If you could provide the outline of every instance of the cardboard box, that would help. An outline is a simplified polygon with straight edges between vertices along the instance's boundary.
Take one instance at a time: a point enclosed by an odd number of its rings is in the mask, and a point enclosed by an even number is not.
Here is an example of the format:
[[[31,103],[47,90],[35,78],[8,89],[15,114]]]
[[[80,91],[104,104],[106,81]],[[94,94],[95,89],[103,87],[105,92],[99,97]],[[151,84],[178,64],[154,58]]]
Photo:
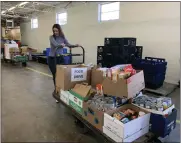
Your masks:
[[[83,115],[83,106],[84,102],[88,100],[88,97],[83,97],[80,95],[71,90],[69,92],[69,106],[70,106],[76,111],[80,114]]]
[[[100,111],[93,107],[87,104],[87,102],[84,102],[83,107],[83,118],[86,120],[99,130],[102,131],[103,129],[104,113],[103,111]]]
[[[160,111],[149,109],[142,107],[139,106],[133,103],[132,104],[147,111],[151,113],[158,114],[159,115],[163,115],[163,116],[167,114],[170,114],[175,107],[175,105],[174,104],[165,110],[164,111]]]
[[[94,88],[96,88],[97,83],[98,84],[102,84],[104,79],[103,74],[103,72],[99,70],[98,70],[95,68],[93,68],[91,74],[91,86]]]
[[[142,109],[131,104],[127,104],[122,106],[121,107],[114,110],[115,111],[109,111],[111,112],[104,113],[104,126],[112,132],[117,136],[124,139],[129,137],[135,133],[148,126],[149,126],[150,117],[150,113],[145,110]],[[138,112],[141,111],[145,112],[146,114],[142,116],[128,122],[129,123],[124,124],[118,120],[112,117],[112,114],[124,109],[129,109],[127,108],[132,109]]]
[[[10,49],[9,47],[9,53],[19,52],[20,51],[19,48],[15,47],[11,47]]]
[[[90,84],[91,70],[91,68],[86,66],[78,65],[57,65],[56,70],[56,92],[59,92],[60,90],[61,89],[65,91],[68,90],[72,89],[77,83],[80,83],[85,82],[89,84]]]
[[[144,76],[143,71],[138,71],[136,74],[127,79],[118,79],[117,82],[112,81],[111,78],[108,77],[104,78],[102,85],[103,83],[103,93],[106,94],[115,96],[120,97],[131,98],[133,97],[143,89],[145,88]]]
[[[67,91],[61,90],[60,94],[60,98],[65,104],[69,105],[69,92]]]
[[[133,134],[129,137],[128,138],[124,138],[124,139],[119,137],[119,136],[116,135],[107,128],[103,126],[103,133],[107,135],[109,137],[116,142],[122,143],[123,142],[128,142],[126,143],[131,142],[132,142],[139,138],[140,137],[148,133],[149,131],[149,126],[148,126]]]
[[[89,96],[90,95],[91,85],[90,87],[87,83],[84,83],[80,84],[76,84],[74,88],[71,90],[78,94],[82,97],[85,98]]]

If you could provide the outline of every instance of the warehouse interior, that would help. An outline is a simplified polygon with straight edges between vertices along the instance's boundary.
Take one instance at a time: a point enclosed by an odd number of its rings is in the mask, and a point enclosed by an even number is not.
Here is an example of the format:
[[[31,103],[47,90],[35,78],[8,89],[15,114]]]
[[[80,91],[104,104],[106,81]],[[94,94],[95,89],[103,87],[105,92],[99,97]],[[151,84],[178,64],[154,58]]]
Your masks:
[[[97,47],[105,44],[105,37],[113,38],[130,37],[136,37],[136,45],[143,47],[142,56],[142,60],[146,57],[155,57],[165,59],[167,63],[167,67],[164,80],[164,83],[168,84],[172,89],[164,89],[168,95],[159,95],[161,97],[170,97],[177,111],[177,115],[175,120],[176,126],[169,135],[163,138],[159,137],[159,140],[163,142],[180,142],[180,2],[88,2],[78,2],[74,1],[68,2],[19,2],[1,1],[1,51],[5,51],[1,57],[1,71],[2,82],[1,86],[2,102],[2,131],[1,136],[3,142],[93,142],[97,143],[99,141],[92,130],[85,134],[82,133],[82,127],[76,124],[71,111],[66,108],[61,102],[57,104],[52,96],[54,88],[51,72],[46,62],[45,64],[32,60],[33,56],[27,61],[26,67],[20,65],[5,61],[3,57],[5,57],[7,40],[13,40],[20,43],[21,47],[27,47],[36,53],[41,54],[48,48],[50,48],[50,43],[49,38],[52,33],[52,26],[56,23],[60,24],[64,34],[69,43],[81,45],[85,49],[84,64],[98,64],[97,58],[98,54]],[[77,63],[81,63],[83,57],[76,56],[72,58],[72,62]],[[113,6],[109,5],[109,12],[102,12],[104,4],[113,4]],[[82,52],[81,48],[72,49],[72,54],[78,54]],[[29,58],[31,55],[29,51],[27,52],[25,49],[23,54],[28,53]],[[158,95],[154,92],[148,92],[153,96]]]

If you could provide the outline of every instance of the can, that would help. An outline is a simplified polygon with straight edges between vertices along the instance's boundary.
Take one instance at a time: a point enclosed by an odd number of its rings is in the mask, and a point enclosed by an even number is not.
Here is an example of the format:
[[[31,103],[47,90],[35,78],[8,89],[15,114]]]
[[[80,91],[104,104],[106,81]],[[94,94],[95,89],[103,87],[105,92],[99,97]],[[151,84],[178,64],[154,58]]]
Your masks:
[[[167,102],[167,106],[170,107],[172,105],[172,101],[171,98],[166,98],[165,97],[164,102]]]
[[[163,109],[164,111],[163,106],[157,106],[157,110],[159,111],[163,111]]]
[[[157,104],[151,104],[151,109],[156,110],[157,110],[156,105]]]
[[[162,104],[165,111],[168,107],[168,105],[166,101],[165,100]]]
[[[124,124],[125,124],[130,121],[129,120],[128,118],[124,118],[120,121]]]
[[[149,103],[145,104],[145,108],[150,109],[151,108],[151,104],[147,104]]]
[[[144,103],[140,103],[139,105],[140,107],[144,107]]]

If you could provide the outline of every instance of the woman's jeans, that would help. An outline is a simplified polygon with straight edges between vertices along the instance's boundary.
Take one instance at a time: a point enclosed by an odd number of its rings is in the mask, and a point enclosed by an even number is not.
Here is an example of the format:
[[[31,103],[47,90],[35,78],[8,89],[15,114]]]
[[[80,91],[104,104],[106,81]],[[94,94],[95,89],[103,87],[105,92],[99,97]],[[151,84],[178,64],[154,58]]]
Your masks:
[[[51,72],[53,76],[54,87],[55,86],[56,87],[55,79],[56,75],[56,65],[64,64],[63,63],[63,56],[54,57],[50,57],[49,55],[48,60],[48,65]]]

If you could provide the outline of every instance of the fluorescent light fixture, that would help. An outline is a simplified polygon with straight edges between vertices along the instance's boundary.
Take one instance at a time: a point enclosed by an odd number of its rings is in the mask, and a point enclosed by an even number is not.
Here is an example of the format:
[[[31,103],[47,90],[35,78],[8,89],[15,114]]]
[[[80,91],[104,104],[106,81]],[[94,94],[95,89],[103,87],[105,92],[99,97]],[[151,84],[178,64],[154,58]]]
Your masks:
[[[2,11],[1,14],[3,14],[7,11]]]
[[[23,2],[21,3],[17,6],[21,6],[26,4],[30,2]]]
[[[17,7],[12,7],[8,9],[10,11],[16,8]]]

